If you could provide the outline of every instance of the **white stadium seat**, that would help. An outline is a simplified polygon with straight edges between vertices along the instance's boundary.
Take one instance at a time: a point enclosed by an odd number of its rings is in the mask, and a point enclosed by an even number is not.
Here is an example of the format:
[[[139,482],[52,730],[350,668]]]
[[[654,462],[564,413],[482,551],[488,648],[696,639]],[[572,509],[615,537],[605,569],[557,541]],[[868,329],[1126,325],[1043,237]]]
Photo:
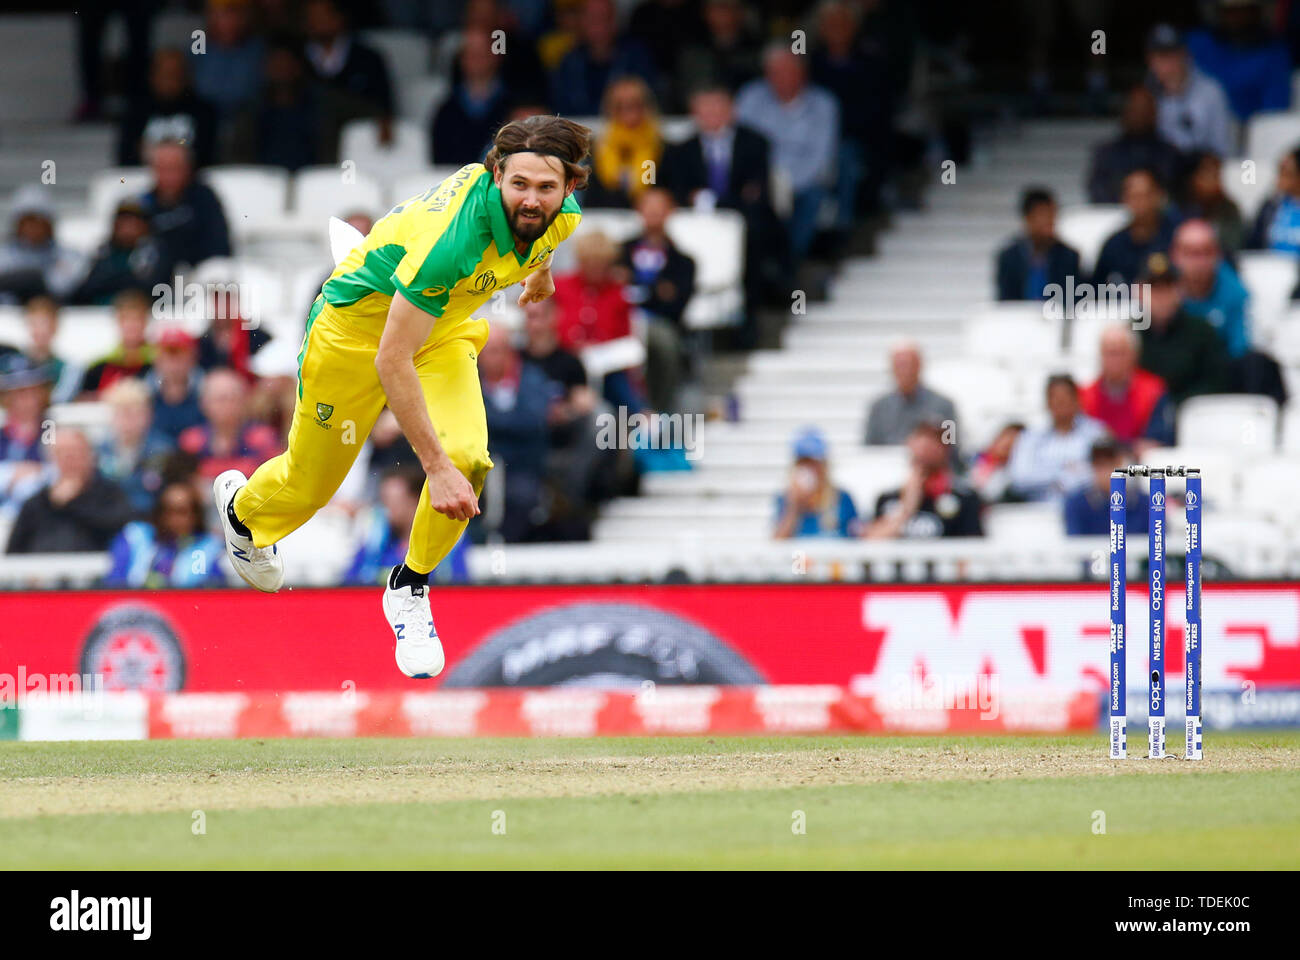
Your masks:
[[[1035,304],[1033,310],[1013,313],[1006,311],[988,311],[978,314],[966,323],[964,337],[966,354],[973,358],[993,361],[1014,367],[1026,362],[1048,363],[1062,358],[1060,325],[1044,318],[1040,304]]]
[[[1243,251],[1238,257],[1238,273],[1250,296],[1251,325],[1252,339],[1261,346],[1271,344],[1276,331],[1283,322],[1290,303],[1291,293],[1297,284],[1298,274],[1296,258],[1288,254],[1277,252]]]
[[[683,252],[693,258],[696,266],[695,293],[686,309],[685,322],[693,329],[722,326],[734,322],[743,308],[742,280],[744,267],[745,225],[742,215],[734,211],[722,210],[706,213],[689,210],[678,210],[668,220],[666,228],[671,239]]]
[[[1268,397],[1257,395],[1222,394],[1190,397],[1181,404],[1177,416],[1177,434],[1180,444],[1221,448],[1227,453],[1242,457],[1259,457],[1271,455],[1275,452],[1279,414],[1276,402]]]
[[[450,86],[446,78],[436,75],[410,77],[403,80],[398,86],[399,114],[402,118],[426,125],[431,124],[436,111],[445,100],[449,92]]]
[[[1292,524],[1300,521],[1300,498],[1292,495],[1297,479],[1300,475],[1300,456],[1274,458],[1254,463],[1240,472],[1240,502],[1243,510],[1256,515],[1273,518],[1283,523]]]
[[[284,222],[288,208],[289,188],[289,174],[284,168],[262,165],[227,165],[208,168],[200,173],[200,178],[219,196],[231,234],[237,238],[248,237],[262,227],[275,228]]]
[[[1069,206],[1062,208],[1057,217],[1057,232],[1060,239],[1080,253],[1081,268],[1086,276],[1090,276],[1101,248],[1110,235],[1122,228],[1128,220],[1127,210],[1121,205],[1093,205]]]
[[[1276,167],[1277,163],[1286,152],[1300,145],[1300,115],[1290,111],[1269,111],[1254,114],[1247,125],[1245,138],[1246,158],[1254,160],[1258,166]]]
[[[356,165],[356,170],[384,182],[427,166],[429,149],[427,128],[424,124],[409,120],[397,119],[392,120],[392,141],[385,145],[378,142],[378,121],[371,119],[349,121],[343,128],[340,139],[339,162],[350,161]]]
[[[304,167],[293,176],[293,215],[303,226],[323,231],[330,216],[345,217],[355,212],[362,212],[376,219],[387,210],[383,188],[379,180],[360,171],[344,171],[335,165]]]
[[[141,196],[152,187],[152,173],[145,167],[111,167],[93,174],[89,187],[89,203],[91,215],[108,223],[117,205],[124,199]]]
[[[1262,204],[1273,192],[1276,180],[1277,162],[1260,161],[1245,157],[1225,158],[1221,167],[1220,180],[1225,194],[1238,205],[1244,221],[1249,223],[1253,220]]]
[[[1240,500],[1242,463],[1229,451],[1219,448],[1181,443],[1177,446],[1149,448],[1140,461],[1149,466],[1188,466],[1201,468],[1203,483],[1203,494],[1208,508],[1219,509],[1235,509]],[[1168,482],[1175,487],[1181,486],[1182,481],[1175,478]]]
[[[364,43],[378,50],[383,56],[390,76],[394,78],[394,82],[399,88],[408,78],[424,76],[431,71],[432,51],[430,42],[422,32],[400,28],[371,28],[360,31],[360,37]]]
[[[57,244],[85,255],[92,255],[103,242],[107,239],[112,226],[110,221],[91,215],[60,215],[55,222],[55,233]]]
[[[1047,539],[1058,539],[1065,536],[1063,508],[1058,502],[1009,504],[992,504],[985,510],[983,521],[985,535],[992,540],[1006,542],[1022,542]]]

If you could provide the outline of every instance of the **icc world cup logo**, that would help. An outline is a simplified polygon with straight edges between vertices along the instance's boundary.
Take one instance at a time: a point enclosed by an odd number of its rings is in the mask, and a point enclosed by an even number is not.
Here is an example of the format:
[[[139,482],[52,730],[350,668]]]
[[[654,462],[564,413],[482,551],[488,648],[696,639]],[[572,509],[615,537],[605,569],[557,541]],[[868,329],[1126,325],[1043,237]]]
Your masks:
[[[1122,507],[1124,503],[1124,498],[1122,494],[1117,491],[1112,493],[1110,500],[1112,507]]]
[[[1188,491],[1185,496],[1185,506],[1188,508],[1192,508],[1196,506],[1198,502],[1197,495],[1193,492]]]
[[[1158,510],[1163,509],[1165,498],[1164,494],[1160,492],[1155,492],[1151,498],[1151,504],[1152,508]]]

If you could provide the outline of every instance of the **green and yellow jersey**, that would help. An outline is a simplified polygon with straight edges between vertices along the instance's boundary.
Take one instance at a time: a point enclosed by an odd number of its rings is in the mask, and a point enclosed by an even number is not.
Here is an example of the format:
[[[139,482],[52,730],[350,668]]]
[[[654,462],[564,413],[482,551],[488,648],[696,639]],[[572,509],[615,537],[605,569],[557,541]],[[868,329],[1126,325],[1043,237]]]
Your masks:
[[[322,287],[322,297],[334,313],[353,327],[379,338],[393,297],[398,291],[413,304],[438,318],[430,340],[441,340],[454,334],[454,327],[472,321],[472,315],[497,291],[524,280],[532,272],[549,263],[555,248],[575,230],[581,218],[580,206],[570,194],[554,221],[524,254],[518,254],[492,174],[481,164],[473,163],[423,193],[398,204],[373,226],[367,237],[342,260]]]

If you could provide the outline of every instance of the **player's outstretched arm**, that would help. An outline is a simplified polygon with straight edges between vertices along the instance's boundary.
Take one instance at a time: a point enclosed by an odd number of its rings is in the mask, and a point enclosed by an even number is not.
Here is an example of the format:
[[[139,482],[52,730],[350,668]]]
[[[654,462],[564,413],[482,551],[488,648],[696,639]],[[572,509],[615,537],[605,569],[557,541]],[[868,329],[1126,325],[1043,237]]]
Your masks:
[[[400,292],[394,295],[375,361],[376,368],[389,405],[418,457],[427,476],[430,502],[433,509],[452,519],[467,520],[479,513],[478,500],[468,480],[454,465],[444,451],[428,413],[413,357],[430,333],[436,318],[412,304]]]

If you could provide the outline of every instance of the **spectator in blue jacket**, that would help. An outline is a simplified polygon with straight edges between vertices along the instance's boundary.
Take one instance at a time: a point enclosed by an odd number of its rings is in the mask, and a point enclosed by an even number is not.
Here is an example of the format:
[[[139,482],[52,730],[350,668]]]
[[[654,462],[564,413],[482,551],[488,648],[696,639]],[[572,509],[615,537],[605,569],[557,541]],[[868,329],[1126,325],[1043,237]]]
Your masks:
[[[806,427],[795,437],[792,448],[794,463],[788,490],[776,498],[774,537],[778,539],[815,536],[849,538],[859,535],[860,524],[856,507],[850,495],[834,485],[830,478],[828,462],[828,445],[824,435],[816,427]]]
[[[1239,359],[1251,348],[1247,314],[1249,295],[1233,269],[1223,258],[1213,227],[1204,220],[1187,220],[1176,230],[1170,252],[1170,259],[1181,275],[1184,313],[1205,319],[1221,337],[1230,357]]]
[[[216,536],[205,530],[202,503],[194,484],[175,480],[163,489],[156,500],[151,520],[130,522],[116,535],[109,548],[112,564],[104,583],[109,586],[141,588],[221,586],[225,582],[220,564],[225,548]]]
[[[1291,62],[1286,43],[1266,25],[1260,0],[1220,0],[1217,21],[1212,28],[1191,31],[1187,37],[1187,49],[1198,67],[1221,85],[1238,120],[1244,124],[1257,112],[1288,110],[1291,97]]]
[[[1300,147],[1296,147],[1279,160],[1275,194],[1260,207],[1247,245],[1248,248],[1274,250],[1300,256]]]
[[[1164,138],[1182,151],[1211,150],[1222,157],[1235,153],[1231,110],[1226,94],[1216,80],[1197,69],[1190,59],[1180,33],[1168,24],[1158,24],[1150,33],[1147,46],[1147,59],[1152,90],[1157,99],[1157,128]]]
[[[1091,476],[1087,484],[1078,488],[1066,498],[1063,505],[1066,533],[1070,536],[1105,536],[1109,534],[1109,485],[1112,472],[1124,464],[1127,453],[1113,438],[1105,437],[1092,444],[1089,456]],[[1131,496],[1126,497],[1126,536],[1147,534],[1147,515],[1142,496]]]
[[[1045,188],[1033,187],[1026,190],[1022,197],[1020,210],[1025,231],[1009,243],[998,255],[996,265],[997,299],[1003,301],[1046,299],[1046,288],[1054,284],[1064,288],[1070,276],[1080,277],[1080,257],[1076,251],[1059,240],[1056,234],[1057,205],[1053,194]]]

